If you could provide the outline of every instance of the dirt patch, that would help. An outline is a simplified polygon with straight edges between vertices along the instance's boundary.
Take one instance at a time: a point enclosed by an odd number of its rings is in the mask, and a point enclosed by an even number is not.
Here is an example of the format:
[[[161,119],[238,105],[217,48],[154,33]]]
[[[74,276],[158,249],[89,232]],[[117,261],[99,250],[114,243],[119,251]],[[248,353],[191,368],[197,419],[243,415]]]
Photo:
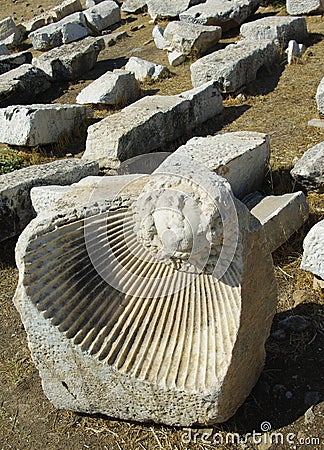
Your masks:
[[[324,297],[312,288],[312,277],[298,268],[301,260],[303,238],[312,225],[323,218],[324,206],[323,195],[308,194],[311,211],[310,219],[301,230],[274,254],[275,271],[279,289],[278,312],[274,320],[272,334],[267,343],[267,358],[264,370],[254,390],[232,419],[219,427],[188,431],[175,428],[136,424],[56,410],[44,396],[38,373],[31,360],[23,327],[12,302],[18,276],[14,260],[15,239],[0,245],[0,322],[2,326],[0,338],[0,449],[137,449],[185,449],[232,448],[285,449],[291,448],[320,449],[323,442],[323,376],[324,344],[323,337],[324,315]],[[260,72],[258,80],[245,88],[245,98],[229,97],[224,100],[225,108],[222,117],[213,119],[196,133],[204,135],[221,131],[251,130],[269,133],[271,140],[271,160],[272,172],[264,188],[265,192],[281,193],[296,189],[288,175],[295,158],[299,158],[307,149],[323,140],[324,130],[307,127],[307,121],[317,116],[315,94],[319,81],[324,75],[324,23],[322,17],[307,18],[310,34],[309,47],[299,64],[291,66],[279,65],[269,72]],[[151,40],[152,25],[148,24],[149,16],[126,16],[120,30],[125,30],[129,36],[121,40],[101,53],[97,65],[80,80],[57,87],[38,100],[72,103],[80,90],[105,71],[123,66],[129,57],[134,55],[162,64],[167,64],[165,52],[157,50]],[[147,94],[175,94],[191,88],[189,62],[172,70],[174,76],[158,83],[142,85]],[[241,434],[260,432],[262,422],[269,422],[273,430],[282,433],[284,441],[271,445],[257,445],[250,440],[244,445],[226,445],[225,440],[228,432]],[[47,9],[57,3],[52,1],[26,2],[19,0],[15,3],[0,0],[0,18],[16,13],[17,21],[27,19],[42,9]],[[283,340],[275,338],[281,320],[293,314],[298,314],[307,320],[309,325],[303,332],[289,332]],[[95,109],[96,119],[115,112],[110,109]],[[231,32],[219,44],[224,45],[236,39],[237,33]],[[262,8],[260,14],[282,13],[282,9]],[[142,23],[146,26],[135,32],[131,28]],[[73,152],[80,153],[83,147],[77,147]],[[58,157],[54,148],[51,157]],[[40,153],[44,161],[49,156]],[[322,439],[320,444],[314,439]]]

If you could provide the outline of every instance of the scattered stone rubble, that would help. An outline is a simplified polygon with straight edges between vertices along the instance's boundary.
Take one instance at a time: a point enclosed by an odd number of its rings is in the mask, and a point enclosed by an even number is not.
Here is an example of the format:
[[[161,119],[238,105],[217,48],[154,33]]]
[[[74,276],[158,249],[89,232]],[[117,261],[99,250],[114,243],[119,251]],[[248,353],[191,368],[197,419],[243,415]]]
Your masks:
[[[324,141],[323,141],[305,152],[301,159],[297,162],[291,172],[292,177],[299,183],[307,189],[317,191],[320,193],[324,193]]]
[[[78,105],[52,104],[34,104],[25,106],[19,105],[0,109],[0,142],[16,146],[33,146],[49,144],[58,142],[63,138],[69,137],[74,132],[83,128],[86,121],[94,115],[89,108]]]
[[[170,70],[165,66],[153,63],[154,62],[147,61],[137,57],[130,57],[124,69],[134,74],[135,78],[139,81],[143,81],[147,79],[158,80],[170,76]]]

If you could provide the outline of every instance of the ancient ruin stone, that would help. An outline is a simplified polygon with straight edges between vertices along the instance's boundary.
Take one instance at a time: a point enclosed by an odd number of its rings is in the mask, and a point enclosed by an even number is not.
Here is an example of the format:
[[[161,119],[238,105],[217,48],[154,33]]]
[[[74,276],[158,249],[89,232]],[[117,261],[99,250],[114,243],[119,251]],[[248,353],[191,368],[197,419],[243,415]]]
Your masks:
[[[180,13],[188,9],[190,6],[198,4],[203,2],[205,0],[147,0],[146,3],[148,8],[148,12],[153,19],[162,18],[173,18],[178,17]]]
[[[214,47],[221,37],[222,31],[221,27],[207,26],[182,22],[178,21],[175,21],[168,24],[164,31],[164,39],[170,43],[168,47],[181,53],[187,55],[194,53],[197,55],[201,55]]]
[[[211,80],[217,81],[222,92],[234,92],[246,84],[256,79],[258,70],[262,67],[271,67],[279,56],[279,49],[276,43],[270,40],[256,40],[242,39],[236,43],[228,45],[225,49],[216,51],[199,59],[190,66],[192,83],[196,87]]]
[[[78,159],[69,159],[67,160],[58,160],[51,163],[33,166],[11,172],[6,174],[0,175],[0,224],[1,230],[0,241],[4,240],[8,238],[19,234],[35,215],[34,211],[31,204],[30,195],[31,188],[35,186],[41,186],[54,184],[67,185],[77,182],[84,177],[98,174],[98,165],[95,163],[86,163]]]
[[[264,345],[269,333],[276,306],[276,286],[271,259],[263,229],[243,204],[235,200],[226,181],[207,170],[201,170],[190,161],[188,166],[178,161],[175,165],[167,162],[150,177],[102,177],[95,188],[75,186],[49,211],[39,214],[20,237],[15,255],[21,276],[14,300],[23,322],[33,359],[40,373],[45,394],[56,407],[87,413],[100,413],[127,420],[145,421],[184,426],[222,422],[232,416],[245,399],[258,379],[265,360]],[[159,251],[165,238],[164,231],[174,221],[180,234],[172,235],[179,251],[169,255]],[[225,272],[219,279],[214,274],[219,260]],[[138,219],[144,220],[142,235],[138,234]],[[188,220],[192,226],[193,237],[185,224]],[[169,212],[162,219],[161,214],[166,205]],[[191,256],[197,250],[197,258]]]
[[[214,25],[222,27],[223,30],[227,30],[231,28],[236,27],[241,24],[258,9],[260,2],[259,0],[208,0],[200,5],[194,6],[179,14],[179,17],[181,21],[189,22],[204,25]]]
[[[78,129],[86,128],[87,119],[93,116],[92,111],[84,106],[76,105],[52,104],[34,104],[32,105],[18,105],[0,109],[0,142],[17,146],[34,146],[59,142],[61,138],[66,138]]]
[[[145,97],[128,106],[118,113],[109,116],[88,128],[88,136],[86,144],[86,149],[82,159],[98,161],[101,167],[118,167],[120,162],[135,156],[155,151],[165,151],[168,144],[180,138],[182,139],[186,136],[191,137],[194,129],[200,124],[220,113],[222,109],[222,98],[216,86],[211,82],[200,87],[175,96],[164,96],[158,95]]]
[[[262,187],[267,173],[270,155],[270,145],[268,135],[261,133],[245,131],[241,131],[214,135],[210,137],[195,137],[191,139],[184,145],[178,148],[174,154],[184,157],[195,162],[199,162],[212,171],[225,178],[230,184],[233,192],[236,197],[242,199],[245,195]]]
[[[125,0],[122,5],[121,8],[121,10],[127,13],[139,13],[143,11],[146,6],[146,0]]]
[[[84,11],[84,14],[88,23],[97,31],[99,32],[117,23],[121,20],[120,9],[118,5],[112,0],[106,0],[108,1],[103,1],[96,5]]]
[[[50,88],[51,84],[49,76],[42,70],[29,64],[23,64],[22,66],[0,75],[0,103],[1,107],[19,103],[24,103],[28,101],[32,101],[35,96],[40,93],[45,91]]]
[[[164,38],[164,31],[162,27],[158,25],[157,25],[153,28],[152,35],[154,42],[157,48],[163,50],[168,50],[170,45],[168,41]]]
[[[308,36],[306,19],[302,17],[272,16],[270,16],[258,20],[243,24],[240,29],[240,34],[244,37],[250,39],[269,39],[278,41],[281,46],[287,47],[289,40],[296,40],[299,42],[304,42]]]
[[[69,44],[50,50],[42,55],[33,59],[32,64],[41,69],[56,81],[65,80],[72,80],[77,78],[86,72],[92,69],[96,62],[100,51],[105,47],[104,38],[93,38],[89,37],[77,42]]]
[[[16,53],[9,55],[4,55],[0,56],[0,75],[4,73],[14,69],[24,64],[28,64],[32,62],[32,53],[28,51],[24,51],[22,52]]]
[[[5,46],[7,45],[1,44],[0,45],[0,54],[1,56],[6,55],[10,55],[10,53],[7,47]]]
[[[169,76],[171,71],[165,66],[153,63],[154,62],[147,61],[137,57],[130,57],[125,67],[125,71],[126,70],[133,73],[135,77],[138,81],[143,81],[147,79],[158,80]]]
[[[92,34],[90,29],[87,24],[84,13],[79,12],[68,16],[57,22],[46,26],[31,32],[28,36],[32,43],[33,47],[37,50],[45,50],[60,46],[63,44],[67,44],[81,39]]]
[[[324,11],[324,5],[323,0],[286,0],[286,7],[288,14],[295,15],[318,13]]]
[[[308,190],[314,190],[323,193],[324,189],[324,141],[323,141],[305,152],[301,159],[297,162],[291,172],[292,177]]]
[[[182,53],[176,50],[174,50],[169,52],[168,53],[168,60],[170,65],[174,67],[180,65],[185,62],[186,58],[186,56]]]
[[[76,99],[77,103],[82,104],[100,104],[124,106],[138,100],[141,95],[141,90],[134,74],[126,70],[117,69],[112,72],[107,72],[90,84],[79,93]]]
[[[285,52],[287,55],[287,61],[289,65],[297,62],[298,60],[303,54],[306,50],[306,46],[303,44],[299,44],[294,40],[290,40],[288,44],[288,46]]]
[[[17,46],[21,41],[22,36],[21,33],[15,24],[12,18],[8,17],[0,21],[0,44],[4,44],[5,45],[9,48],[13,48]]]
[[[302,269],[310,272],[317,276],[324,281],[324,220],[322,220],[313,226],[305,238],[303,244],[304,251],[301,266]]]
[[[324,116],[324,77],[323,77],[317,89],[316,96],[317,108],[321,116]]]

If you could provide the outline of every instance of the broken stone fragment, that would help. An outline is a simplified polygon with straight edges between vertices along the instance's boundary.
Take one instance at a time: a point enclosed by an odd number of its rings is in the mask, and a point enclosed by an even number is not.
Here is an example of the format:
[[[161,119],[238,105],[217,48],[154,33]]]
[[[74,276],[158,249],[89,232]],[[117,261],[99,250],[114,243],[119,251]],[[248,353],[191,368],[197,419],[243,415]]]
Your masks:
[[[69,136],[78,129],[86,128],[87,119],[93,116],[92,111],[88,108],[78,105],[50,104],[35,104],[31,105],[24,105],[10,106],[6,108],[0,109],[0,142],[17,146],[33,146],[49,144],[59,142],[61,138]]]
[[[171,71],[165,66],[153,63],[154,62],[147,61],[137,57],[130,57],[125,67],[125,71],[126,70],[133,73],[135,77],[138,81],[143,81],[146,79],[158,80],[169,76]]]
[[[1,57],[3,55],[10,55],[10,53],[7,47],[5,46],[7,45],[1,44],[0,45],[0,53]]]
[[[322,280],[324,280],[324,220],[322,220],[313,226],[305,238],[303,244],[303,248],[304,248],[301,266],[302,269],[312,273],[317,276]]]
[[[143,11],[146,6],[147,3],[146,0],[126,0],[122,3],[121,10],[127,13],[139,13]]]
[[[182,64],[186,60],[186,56],[182,53],[176,50],[174,50],[169,52],[168,53],[168,60],[170,65],[174,67],[175,67]]]
[[[1,231],[0,238],[1,241],[19,234],[35,215],[31,202],[30,195],[30,191],[32,187],[56,184],[67,185],[77,182],[84,177],[98,174],[98,165],[95,163],[86,163],[78,159],[68,159],[55,161],[51,163],[33,166],[11,172],[6,174],[0,175],[0,227]]]
[[[113,25],[121,21],[120,9],[118,5],[114,1],[110,0],[106,0],[84,11],[84,15],[88,23],[98,32],[108,28]]]
[[[164,31],[162,27],[158,25],[156,25],[153,29],[152,34],[153,40],[154,38],[154,42],[157,48],[163,50],[169,50],[170,48],[170,44],[164,37]]]
[[[324,7],[323,0],[286,0],[286,7],[288,14],[295,15],[318,13],[324,11]]]
[[[30,64],[32,61],[32,53],[28,51],[22,51],[24,52],[15,53],[7,55],[1,55],[0,58],[0,76],[4,73],[14,69],[24,64]]]
[[[107,72],[90,84],[79,93],[76,99],[77,103],[82,104],[98,104],[111,105],[124,106],[138,100],[141,95],[141,90],[134,74],[126,70],[117,69],[112,72]]]
[[[306,49],[306,46],[303,44],[299,44],[294,40],[290,40],[288,44],[288,46],[285,52],[287,55],[287,61],[289,65],[296,63],[301,56],[302,56]]]
[[[323,141],[305,152],[304,154],[291,171],[291,174],[294,179],[308,190],[318,191],[319,193],[323,193],[324,189],[324,141]]]
[[[7,46],[8,49],[13,48],[17,46],[21,41],[22,37],[22,35],[20,31],[15,24],[12,18],[8,17],[0,21],[0,45],[2,44]]]
[[[324,77],[323,77],[317,89],[316,96],[317,109],[318,109],[320,115],[323,116],[324,116]]]
[[[148,12],[154,21],[159,18],[174,18],[179,16],[179,14],[186,10],[191,6],[201,3],[206,0],[147,0],[146,3],[148,8]]]

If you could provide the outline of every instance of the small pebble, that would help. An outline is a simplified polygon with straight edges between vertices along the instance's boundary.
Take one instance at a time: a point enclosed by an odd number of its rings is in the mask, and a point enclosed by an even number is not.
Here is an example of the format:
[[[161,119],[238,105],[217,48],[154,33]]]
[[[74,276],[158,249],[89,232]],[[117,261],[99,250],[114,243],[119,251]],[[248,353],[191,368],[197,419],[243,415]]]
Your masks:
[[[313,406],[312,406],[305,412],[304,417],[305,424],[312,423],[313,423],[314,419],[315,419],[315,415],[313,411]]]

